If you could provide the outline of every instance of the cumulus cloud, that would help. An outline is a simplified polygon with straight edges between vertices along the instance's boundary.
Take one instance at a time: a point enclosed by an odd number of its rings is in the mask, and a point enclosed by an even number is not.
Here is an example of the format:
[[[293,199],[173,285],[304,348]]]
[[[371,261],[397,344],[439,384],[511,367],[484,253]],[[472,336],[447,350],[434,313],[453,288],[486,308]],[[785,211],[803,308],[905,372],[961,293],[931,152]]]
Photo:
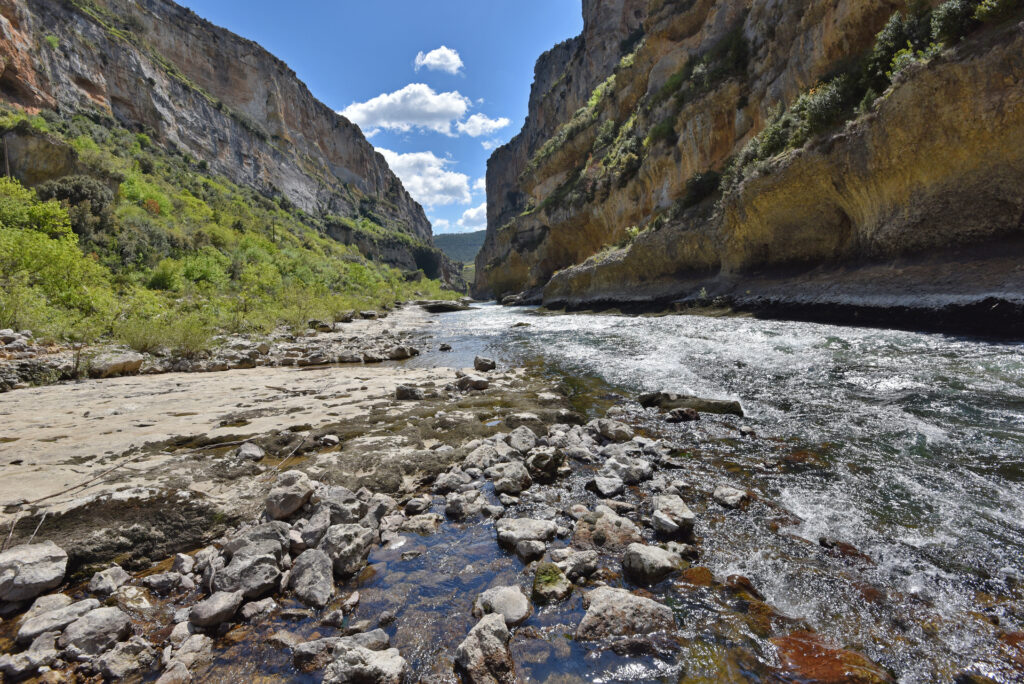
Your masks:
[[[485,151],[491,151],[502,145],[500,140],[496,139],[492,139],[490,140],[484,140],[481,144]]]
[[[486,192],[486,177],[480,177],[474,182],[473,187],[473,192]]]
[[[412,83],[395,92],[382,94],[365,102],[351,104],[339,113],[358,125],[369,137],[384,129],[405,132],[415,129],[429,130],[453,137],[452,125],[462,119],[472,102],[457,91],[437,93],[426,84]]]
[[[451,222],[447,219],[432,219],[431,221],[434,233],[443,233],[450,232],[451,228]]]
[[[384,148],[377,148],[408,191],[421,205],[431,207],[454,204],[469,204],[472,200],[468,175],[448,170],[447,167],[454,162],[437,156],[431,152],[417,152],[401,154]]]
[[[492,119],[482,114],[477,113],[472,115],[464,122],[460,122],[456,125],[459,131],[473,137],[478,137],[491,134],[509,125],[511,121],[507,118],[503,117]]]
[[[456,224],[466,231],[472,231],[484,229],[487,225],[487,220],[486,211],[487,207],[486,202],[476,207],[466,210]]]
[[[418,72],[421,68],[426,68],[430,70],[442,71],[451,74],[457,74],[464,64],[458,52],[443,45],[442,46],[427,53],[420,51],[415,58],[415,68]]]

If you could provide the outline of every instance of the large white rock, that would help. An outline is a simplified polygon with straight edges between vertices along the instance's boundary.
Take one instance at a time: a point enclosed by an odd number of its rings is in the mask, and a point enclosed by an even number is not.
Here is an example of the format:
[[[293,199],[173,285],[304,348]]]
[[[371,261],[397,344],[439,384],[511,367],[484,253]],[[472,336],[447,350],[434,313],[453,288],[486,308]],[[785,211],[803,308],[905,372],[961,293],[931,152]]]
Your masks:
[[[26,601],[60,585],[65,575],[68,557],[66,552],[52,542],[47,541],[42,543],[17,546],[0,554],[0,600],[9,602]]]
[[[527,597],[518,586],[501,586],[490,588],[479,595],[474,604],[473,615],[478,618],[488,614],[495,613],[502,615],[507,626],[514,626],[520,624],[528,618],[531,613],[531,604]]]
[[[635,583],[644,585],[657,583],[672,574],[684,568],[684,562],[678,555],[658,547],[637,543],[633,543],[628,546],[623,556],[622,565],[626,577]]]
[[[392,648],[376,651],[341,640],[333,649],[334,659],[326,668],[323,680],[324,684],[402,684],[408,672],[408,665],[397,649]]]
[[[72,648],[88,655],[98,655],[108,650],[117,643],[126,639],[132,634],[132,623],[128,616],[118,608],[104,607],[93,610],[69,625],[64,631],[59,640],[60,648]]]

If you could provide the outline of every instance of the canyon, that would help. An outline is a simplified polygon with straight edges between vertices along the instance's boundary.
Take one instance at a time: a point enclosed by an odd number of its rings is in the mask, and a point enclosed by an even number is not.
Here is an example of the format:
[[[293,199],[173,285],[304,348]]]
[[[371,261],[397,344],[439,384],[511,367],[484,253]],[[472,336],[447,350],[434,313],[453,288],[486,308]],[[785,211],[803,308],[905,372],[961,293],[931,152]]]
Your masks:
[[[574,309],[615,306],[707,306],[715,303],[755,312],[849,322],[896,323],[1012,335],[1020,333],[1024,282],[1019,266],[1024,225],[1024,192],[1016,181],[1024,165],[1024,99],[1021,94],[1023,30],[1017,19],[983,26],[956,44],[931,48],[896,73],[885,73],[885,91],[872,91],[848,118],[735,172],[737,163],[791,115],[871,56],[895,12],[912,15],[902,2],[584,2],[584,32],[538,59],[527,121],[520,134],[493,154],[488,165],[488,234],[476,263],[476,294]],[[702,190],[699,180],[713,179],[716,185]]]

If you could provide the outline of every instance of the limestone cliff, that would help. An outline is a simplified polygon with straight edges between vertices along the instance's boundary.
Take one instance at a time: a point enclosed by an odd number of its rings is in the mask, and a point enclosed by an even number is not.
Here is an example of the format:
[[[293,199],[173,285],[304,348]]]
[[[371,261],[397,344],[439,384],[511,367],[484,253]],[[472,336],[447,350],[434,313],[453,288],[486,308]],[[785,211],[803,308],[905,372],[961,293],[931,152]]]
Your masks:
[[[861,103],[815,129],[812,113],[854,74],[863,81],[896,17],[912,16],[905,3],[888,0],[773,2],[762,0],[652,0],[629,15],[642,18],[642,38],[618,42],[628,31],[618,20],[622,3],[584,3],[585,34],[540,58],[524,132],[492,156],[488,168],[488,236],[477,262],[476,292],[499,296],[526,291],[530,300],[571,307],[640,302],[705,301],[726,294],[737,305],[795,313],[800,308],[838,315],[849,308],[900,310],[1000,306],[1019,313],[1024,302],[1024,276],[1015,263],[1024,234],[1024,88],[1024,30],[1015,15],[996,23],[971,22],[967,37],[885,58],[878,92],[868,87]],[[603,55],[604,70],[580,70],[578,57],[595,31],[607,31],[603,45],[622,45],[618,56]],[[790,145],[771,148],[772,138],[789,129]],[[923,7],[917,27],[929,32],[931,17]]]
[[[317,100],[289,67],[256,44],[215,26],[169,0],[0,0],[0,98],[30,110],[50,109],[67,113],[94,110],[111,115],[125,126],[150,135],[158,143],[207,163],[209,170],[270,196],[280,195],[310,214],[368,219],[388,230],[416,238],[430,253],[431,227],[422,208],[413,200],[382,158],[354,125]],[[407,249],[398,254],[379,254],[397,265],[415,267],[420,260]]]

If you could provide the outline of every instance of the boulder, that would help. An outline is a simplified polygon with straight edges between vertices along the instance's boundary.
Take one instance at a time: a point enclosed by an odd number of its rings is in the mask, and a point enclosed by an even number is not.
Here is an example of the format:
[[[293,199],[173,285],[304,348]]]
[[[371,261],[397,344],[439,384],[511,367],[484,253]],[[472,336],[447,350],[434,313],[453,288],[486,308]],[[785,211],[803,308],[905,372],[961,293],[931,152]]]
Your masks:
[[[604,586],[595,589],[585,594],[584,600],[587,610],[576,631],[576,639],[585,641],[606,639],[610,637],[633,636],[675,629],[675,622],[672,612],[668,607],[650,599],[637,596],[623,589]]]
[[[174,556],[172,564],[172,571],[184,575],[191,574],[195,569],[196,564],[195,560],[192,556],[185,554],[179,553]]]
[[[609,419],[598,419],[588,424],[598,435],[606,440],[613,442],[626,442],[632,439],[635,433],[629,426],[621,422]]]
[[[424,399],[424,393],[421,389],[407,385],[397,385],[395,392],[395,398],[399,401],[411,401]]]
[[[557,526],[554,521],[525,518],[499,519],[495,524],[498,543],[505,548],[514,549],[521,541],[538,541],[547,542],[554,538],[557,530]]]
[[[617,514],[610,508],[603,505],[598,505],[593,513],[588,513],[579,518],[575,524],[572,541],[574,547],[585,549],[602,549],[608,551],[622,551],[631,543],[642,543],[643,539],[639,529],[632,521]]]
[[[810,681],[822,683],[872,684],[889,684],[895,681],[890,673],[860,653],[831,647],[817,634],[805,631],[799,631],[788,635],[769,639],[776,649],[785,681]],[[994,681],[986,678],[978,681]]]
[[[484,470],[504,460],[494,446],[489,444],[483,444],[472,450],[462,463],[465,468],[476,468]]]
[[[691,537],[695,519],[695,515],[678,495],[664,494],[653,497],[652,527],[659,533],[669,536]]]
[[[529,563],[535,560],[542,558],[546,551],[546,544],[538,540],[524,540],[517,543],[514,550],[517,557],[525,563]]]
[[[372,530],[357,524],[343,524],[330,526],[317,548],[326,554],[331,560],[335,576],[340,577],[350,576],[363,568],[370,551],[377,542],[377,534]]]
[[[91,579],[88,586],[89,591],[95,594],[106,596],[113,594],[119,587],[130,581],[131,575],[116,564],[105,570],[95,573]]]
[[[521,453],[526,453],[533,449],[537,443],[537,436],[530,428],[525,425],[521,425],[513,430],[506,439],[507,445]]]
[[[92,378],[103,378],[134,374],[138,373],[145,359],[141,354],[134,352],[102,352],[92,359],[89,365],[89,371]]]
[[[246,460],[256,462],[262,460],[266,454],[264,450],[257,444],[250,442],[246,442],[239,446],[234,452],[234,458],[240,460]]]
[[[68,557],[66,552],[52,542],[48,541],[38,544],[29,544],[16,546],[0,554],[0,602],[13,602],[26,601],[60,585],[65,575]]]
[[[23,644],[29,644],[43,634],[50,631],[59,632],[69,625],[101,605],[96,599],[88,599],[49,611],[43,612],[22,620],[17,633],[17,642]]]
[[[426,301],[420,304],[423,309],[430,313],[440,313],[464,311],[471,307],[456,301],[450,300],[434,300],[432,301]]]
[[[474,369],[479,372],[488,372],[494,370],[496,367],[496,363],[493,359],[477,356],[474,360]]]
[[[494,481],[494,489],[496,493],[502,493],[517,496],[532,485],[533,481],[526,467],[521,462],[513,461],[513,462],[497,464],[487,469],[484,474]]]
[[[622,565],[625,576],[632,581],[638,584],[645,585],[654,584],[663,580],[675,572],[684,569],[685,563],[678,555],[657,547],[634,542],[628,546],[623,556]]]
[[[713,493],[713,499],[722,506],[730,508],[739,508],[748,498],[747,494],[745,491],[727,486],[721,485],[716,487]]]
[[[445,516],[455,521],[462,521],[475,516],[481,513],[485,501],[478,490],[474,490],[460,494],[449,494],[446,500]]]
[[[466,638],[458,647],[455,654],[455,664],[456,670],[466,684],[511,684],[518,681],[515,675],[514,665],[508,647],[510,635],[503,618],[500,614],[495,613],[484,616],[470,631]]]
[[[195,604],[189,614],[189,622],[199,627],[213,627],[230,620],[234,617],[243,600],[243,593],[239,591],[232,592],[218,591],[206,599]]]
[[[668,392],[661,391],[642,394],[638,397],[638,402],[645,408],[655,407],[668,411],[674,409],[691,409],[701,413],[730,414],[742,417],[744,414],[740,402],[733,400],[705,399],[691,395],[685,395]]]
[[[270,542],[259,542],[238,550],[227,565],[213,575],[213,586],[217,591],[228,592],[241,592],[246,599],[259,599],[277,590],[281,579],[281,571],[278,565],[279,556],[273,553],[274,544]]]
[[[511,627],[522,623],[530,616],[532,609],[529,600],[520,588],[516,586],[500,586],[490,588],[479,595],[474,604],[473,611],[473,616],[479,618],[487,614],[496,613],[502,616],[507,626]]]
[[[95,660],[94,664],[107,681],[120,681],[131,676],[153,671],[159,663],[158,653],[145,638],[134,636],[127,641],[117,644],[109,651]]]
[[[155,593],[161,595],[166,595],[178,588],[182,582],[182,575],[176,572],[164,572],[147,576],[141,580],[142,585],[148,588]]]
[[[698,421],[700,420],[700,416],[698,412],[691,408],[678,408],[670,410],[665,422],[672,423],[678,423]]]
[[[263,600],[247,603],[241,607],[240,616],[244,621],[250,621],[269,615],[279,607],[276,601],[272,598],[267,598]]]
[[[619,479],[626,484],[636,484],[653,478],[653,467],[651,463],[641,458],[635,458],[622,454],[618,454],[605,461],[599,472],[602,477]]]
[[[333,651],[334,660],[327,666],[323,680],[324,684],[402,684],[408,672],[408,665],[396,648],[377,651],[343,641],[336,646]]]
[[[565,558],[557,563],[563,571],[570,581],[576,582],[587,579],[597,571],[599,555],[597,551],[593,550],[574,552],[569,553]]]
[[[101,607],[93,610],[70,624],[64,631],[59,640],[60,647],[65,649],[72,648],[88,655],[98,655],[108,650],[117,643],[126,639],[132,634],[132,625],[130,617],[116,607]]]
[[[538,564],[535,573],[532,591],[533,599],[541,603],[550,603],[560,601],[566,598],[571,594],[573,586],[560,567],[554,563],[547,562]]]
[[[471,482],[472,478],[462,470],[457,468],[447,472],[443,473],[436,478],[432,486],[432,491],[437,494],[446,494],[461,490],[462,486]]]
[[[456,385],[460,391],[480,391],[488,389],[489,385],[489,381],[481,376],[475,375],[465,375],[457,380]]]
[[[57,594],[41,595],[33,602],[31,606],[22,616],[23,622],[31,619],[44,613],[57,610],[69,606],[74,602],[72,598],[64,594]]]
[[[318,549],[307,549],[296,558],[290,572],[288,586],[297,598],[305,604],[318,608],[324,608],[334,594],[334,584],[332,559],[325,553]]]
[[[48,667],[54,664],[60,656],[56,643],[59,632],[47,632],[35,639],[26,651],[15,654],[0,654],[0,681],[17,681],[37,674],[41,668]]]
[[[423,536],[432,534],[438,530],[443,520],[442,516],[435,513],[425,513],[412,516],[401,525],[401,531],[417,534]]]
[[[625,484],[619,477],[611,477],[597,476],[587,484],[587,488],[593,491],[604,498],[611,498],[619,495],[623,493],[625,488]]]
[[[531,450],[526,459],[526,465],[531,476],[539,482],[550,483],[556,479],[560,468],[565,464],[565,455],[554,447],[537,447]]]
[[[313,483],[305,473],[295,470],[290,470],[279,475],[266,499],[266,508],[269,517],[275,520],[280,520],[288,518],[301,508],[309,499],[313,492]]]

